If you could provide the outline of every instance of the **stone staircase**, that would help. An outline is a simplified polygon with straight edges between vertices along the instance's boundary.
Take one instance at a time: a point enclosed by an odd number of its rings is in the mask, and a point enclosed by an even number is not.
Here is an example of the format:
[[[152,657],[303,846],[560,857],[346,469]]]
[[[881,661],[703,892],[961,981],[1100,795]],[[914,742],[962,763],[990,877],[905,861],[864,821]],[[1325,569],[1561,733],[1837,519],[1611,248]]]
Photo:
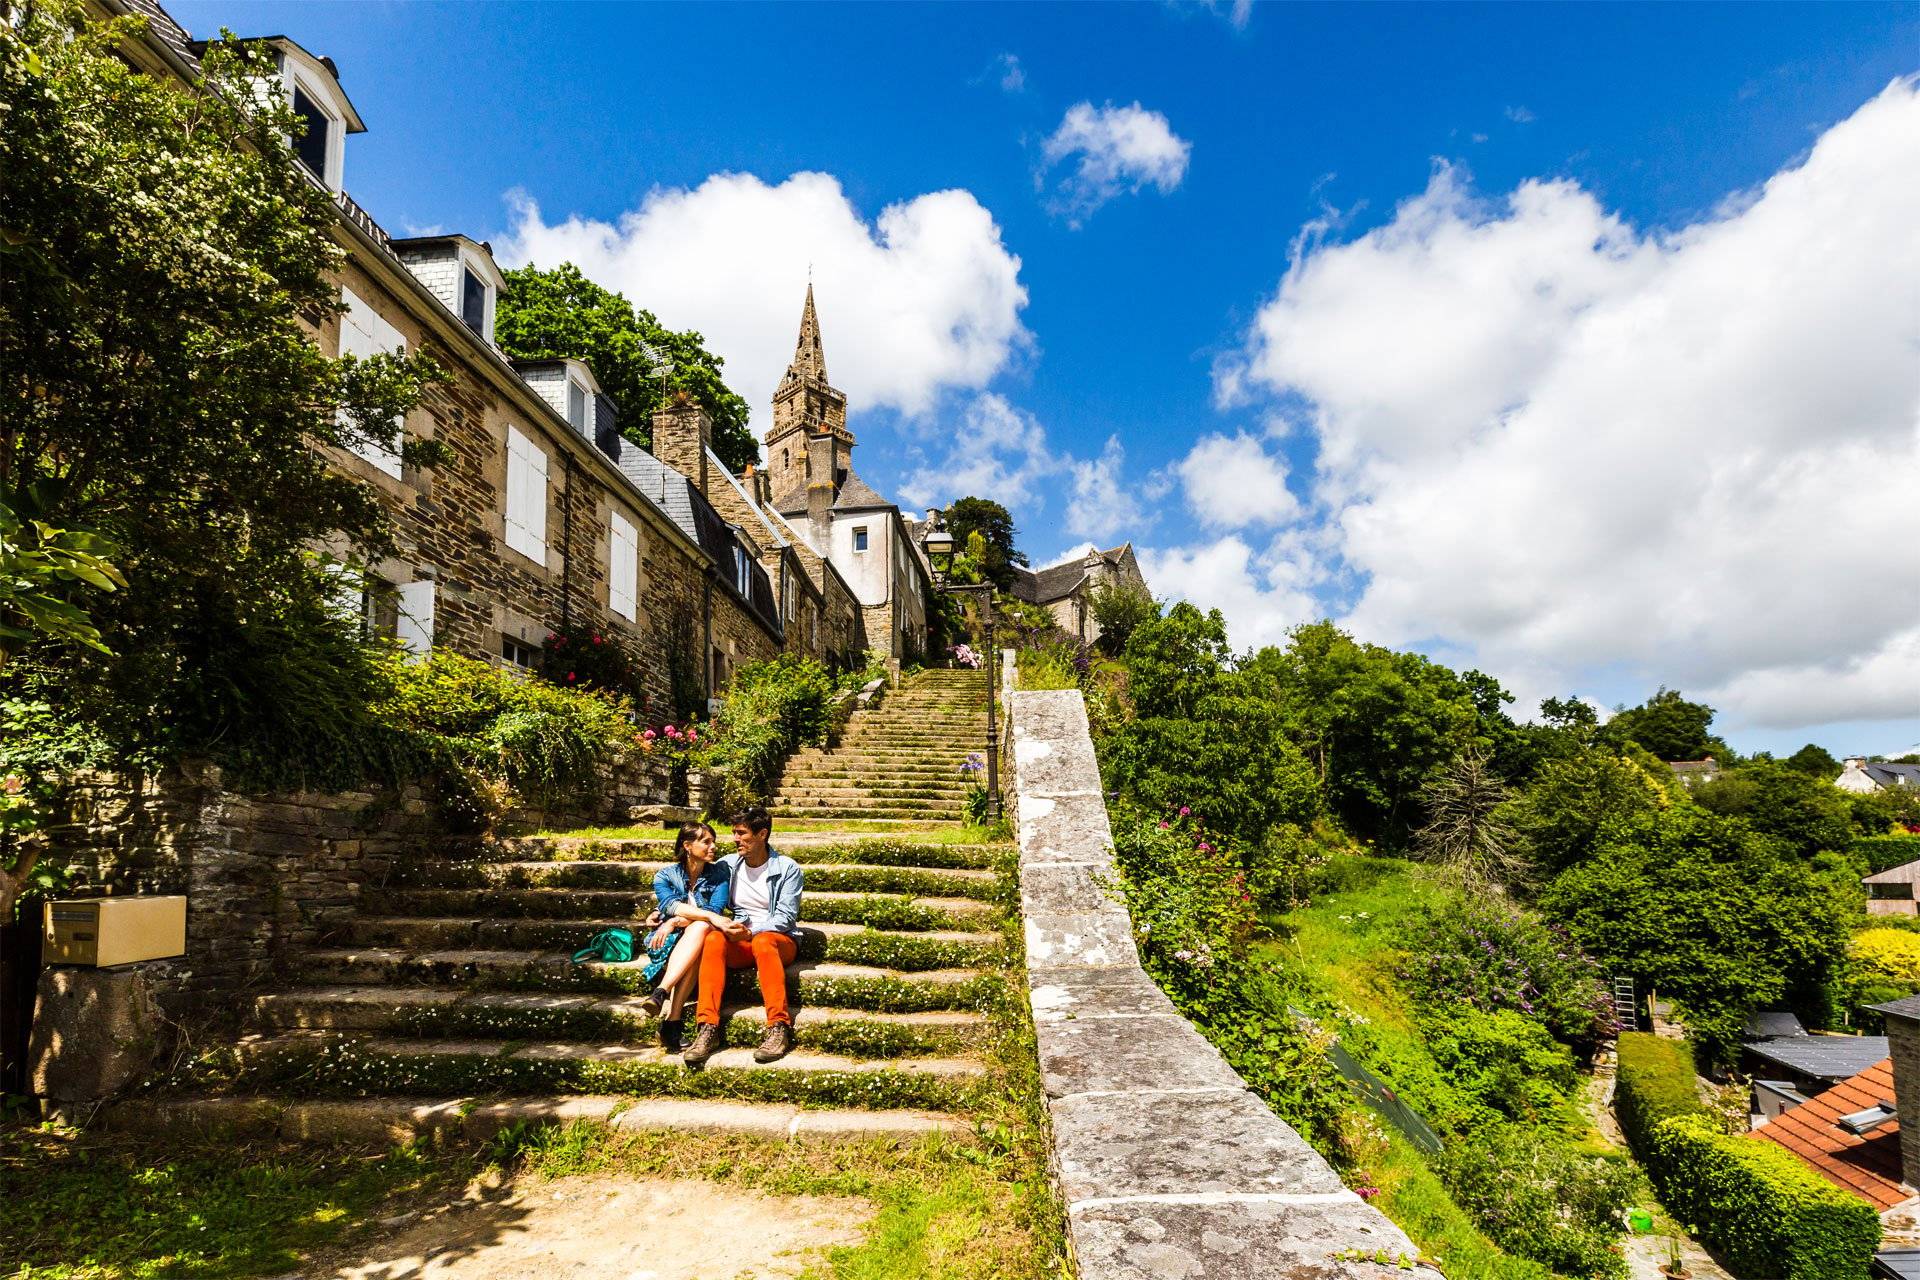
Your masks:
[[[776,816],[804,818],[961,821],[968,787],[984,776],[962,772],[963,762],[986,751],[986,674],[979,670],[927,670],[908,678],[875,708],[854,714],[834,748],[806,748],[792,756],[769,806]]]
[[[855,1135],[965,1129],[974,1105],[995,1086],[986,1016],[1004,982],[1013,864],[1001,846],[920,842],[817,829],[787,833],[776,820],[773,845],[806,865],[801,955],[788,972],[798,1046],[773,1065],[751,1061],[762,1027],[753,970],[733,972],[723,1014],[728,1046],[696,1073],[659,1048],[637,964],[570,964],[568,956],[600,928],[639,920],[652,907],[651,878],[671,852],[669,839],[528,838],[495,843],[473,859],[402,862],[388,884],[364,889],[358,911],[338,923],[323,945],[288,958],[285,985],[252,995],[238,1041],[206,1051],[166,1086],[117,1108],[120,1121],[137,1127],[216,1126],[243,1135],[386,1141],[452,1134],[482,1140],[510,1124],[592,1117],[629,1128]]]

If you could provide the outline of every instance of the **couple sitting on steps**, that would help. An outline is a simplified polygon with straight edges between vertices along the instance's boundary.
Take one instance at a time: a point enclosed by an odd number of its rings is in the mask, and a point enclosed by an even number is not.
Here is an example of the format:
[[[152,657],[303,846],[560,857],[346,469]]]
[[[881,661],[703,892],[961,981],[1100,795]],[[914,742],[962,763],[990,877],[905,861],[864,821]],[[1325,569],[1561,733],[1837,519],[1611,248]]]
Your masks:
[[[728,969],[756,967],[768,1028],[753,1057],[760,1063],[774,1062],[792,1050],[794,1039],[786,989],[786,966],[796,958],[803,873],[798,863],[769,849],[772,818],[757,804],[732,818],[732,832],[739,852],[715,860],[715,830],[704,822],[685,823],[676,837],[673,862],[654,877],[655,911],[648,921],[654,931],[647,937],[648,959],[642,975],[654,986],[642,1006],[659,1020],[661,1045],[670,1053],[682,1052],[680,1019],[685,1001],[697,980],[696,1036],[683,1052],[684,1065],[698,1070],[724,1043],[719,1020]]]

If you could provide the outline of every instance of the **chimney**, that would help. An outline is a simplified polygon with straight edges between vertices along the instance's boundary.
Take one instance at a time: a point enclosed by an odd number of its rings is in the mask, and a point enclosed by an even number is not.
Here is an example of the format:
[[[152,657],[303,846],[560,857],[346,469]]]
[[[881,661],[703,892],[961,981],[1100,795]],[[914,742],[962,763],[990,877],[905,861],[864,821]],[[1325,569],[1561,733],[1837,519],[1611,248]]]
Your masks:
[[[1920,1110],[1920,997],[1907,997],[1894,1002],[1873,1007],[1884,1015],[1894,1078],[1895,1103],[1900,1126],[1901,1180],[1909,1186],[1920,1185]]]
[[[812,528],[812,542],[817,552],[827,555],[831,547],[831,509],[837,495],[833,472],[833,439],[830,434],[810,435],[807,441],[809,482],[808,491],[808,515]]]
[[[676,394],[674,401],[653,415],[653,453],[665,464],[689,478],[704,497],[709,493],[707,457],[712,435],[712,420],[705,410],[682,392]]]

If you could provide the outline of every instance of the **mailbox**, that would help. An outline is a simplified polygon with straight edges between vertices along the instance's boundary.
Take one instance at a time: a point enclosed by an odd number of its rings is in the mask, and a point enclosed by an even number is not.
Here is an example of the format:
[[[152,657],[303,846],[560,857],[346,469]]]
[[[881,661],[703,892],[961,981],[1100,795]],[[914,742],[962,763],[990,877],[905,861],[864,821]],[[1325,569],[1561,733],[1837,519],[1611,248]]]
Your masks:
[[[106,967],[148,960],[176,957],[185,954],[186,900],[184,896],[131,896],[47,901],[44,908],[43,961],[48,964]]]

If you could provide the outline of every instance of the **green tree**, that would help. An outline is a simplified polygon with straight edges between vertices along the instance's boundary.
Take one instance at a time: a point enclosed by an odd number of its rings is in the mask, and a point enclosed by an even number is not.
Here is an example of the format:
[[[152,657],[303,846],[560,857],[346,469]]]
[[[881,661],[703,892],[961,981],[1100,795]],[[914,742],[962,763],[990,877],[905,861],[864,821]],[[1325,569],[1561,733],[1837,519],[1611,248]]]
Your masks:
[[[112,545],[127,588],[90,597],[91,622],[110,653],[29,644],[8,666],[8,681],[75,718],[107,726],[119,746],[248,752],[271,728],[299,721],[318,735],[281,748],[323,761],[364,751],[351,723],[325,728],[337,709],[313,691],[371,679],[353,627],[337,619],[298,633],[296,661],[285,646],[294,620],[321,615],[335,587],[309,549],[326,540],[373,556],[392,545],[375,493],[328,464],[327,450],[397,442],[395,423],[437,371],[418,357],[331,360],[313,343],[311,326],[343,310],[335,275],[345,256],[330,236],[339,216],[331,196],[308,178],[286,141],[304,127],[284,101],[258,99],[255,87],[272,73],[269,50],[221,41],[205,49],[203,81],[187,88],[141,74],[116,54],[142,20],[86,21],[78,5],[59,0],[18,10],[19,25],[0,31],[0,393],[10,408],[0,424],[0,494],[53,529],[89,530]],[[410,443],[402,454],[417,465],[434,452]]]
[[[1306,825],[1320,812],[1313,770],[1287,736],[1282,709],[1262,684],[1233,669],[1229,661],[1224,620],[1217,610],[1204,615],[1191,604],[1181,603],[1135,630],[1126,651],[1130,693],[1137,714],[1109,738],[1101,760],[1106,782],[1152,811],[1191,810],[1216,830],[1254,847],[1283,824]]]
[[[1673,802],[1662,785],[1632,760],[1596,749],[1550,761],[1507,806],[1505,815],[1520,838],[1537,875],[1548,876],[1587,860],[1595,851],[1602,831],[1611,823],[1631,822],[1650,817]]]
[[[955,500],[945,513],[947,527],[959,546],[969,546],[971,534],[978,532],[985,542],[985,557],[979,568],[1000,590],[1010,590],[1015,578],[1014,566],[1027,566],[1029,558],[1016,547],[1016,529],[1008,509],[996,500],[968,496]]]
[[[1093,616],[1100,629],[1096,645],[1106,655],[1115,656],[1124,651],[1131,636],[1139,626],[1160,616],[1160,606],[1143,586],[1128,582],[1105,582],[1096,587],[1091,594],[1089,601]]]
[[[1598,731],[1597,741],[1616,749],[1629,742],[1636,743],[1663,761],[1699,760],[1711,754],[1724,760],[1729,755],[1725,744],[1708,732],[1715,713],[1712,707],[1685,699],[1680,692],[1662,687],[1640,707],[1622,709]]]
[[[570,262],[547,271],[530,266],[505,272],[506,287],[499,299],[495,330],[502,351],[518,359],[575,358],[586,362],[617,409],[623,436],[643,447],[651,447],[651,417],[662,405],[662,382],[642,347],[647,343],[674,366],[664,385],[667,392],[686,391],[714,420],[714,452],[735,474],[759,460],[758,444],[749,428],[749,405],[722,380],[723,359],[708,351],[699,332],[667,330],[650,311],[635,308],[624,296],[594,283]]]
[[[1779,762],[1753,762],[1723,774],[1693,791],[1698,805],[1725,816],[1741,818],[1758,831],[1777,838],[1803,857],[1824,850],[1845,850],[1855,834],[1849,797],[1826,781]]]
[[[1783,761],[1787,766],[1831,784],[1842,772],[1842,763],[1818,744],[1808,743]]]
[[[1290,735],[1319,773],[1327,805],[1354,833],[1402,842],[1419,816],[1419,794],[1429,775],[1473,745],[1493,753],[1497,765],[1515,730],[1499,708],[1506,695],[1493,680],[1475,672],[1464,677],[1422,656],[1359,643],[1328,621],[1295,627],[1286,650],[1265,648],[1243,665],[1250,676],[1263,682],[1282,706]]]
[[[1751,1011],[1788,1004],[1818,1025],[1825,1022],[1827,993],[1843,970],[1856,903],[1840,877],[1781,856],[1775,843],[1742,823],[1685,804],[1607,827],[1592,858],[1561,873],[1539,902],[1610,975],[1623,975],[1676,1001],[1690,1028],[1712,1056],[1724,1062],[1737,1047],[1740,1028]]]

